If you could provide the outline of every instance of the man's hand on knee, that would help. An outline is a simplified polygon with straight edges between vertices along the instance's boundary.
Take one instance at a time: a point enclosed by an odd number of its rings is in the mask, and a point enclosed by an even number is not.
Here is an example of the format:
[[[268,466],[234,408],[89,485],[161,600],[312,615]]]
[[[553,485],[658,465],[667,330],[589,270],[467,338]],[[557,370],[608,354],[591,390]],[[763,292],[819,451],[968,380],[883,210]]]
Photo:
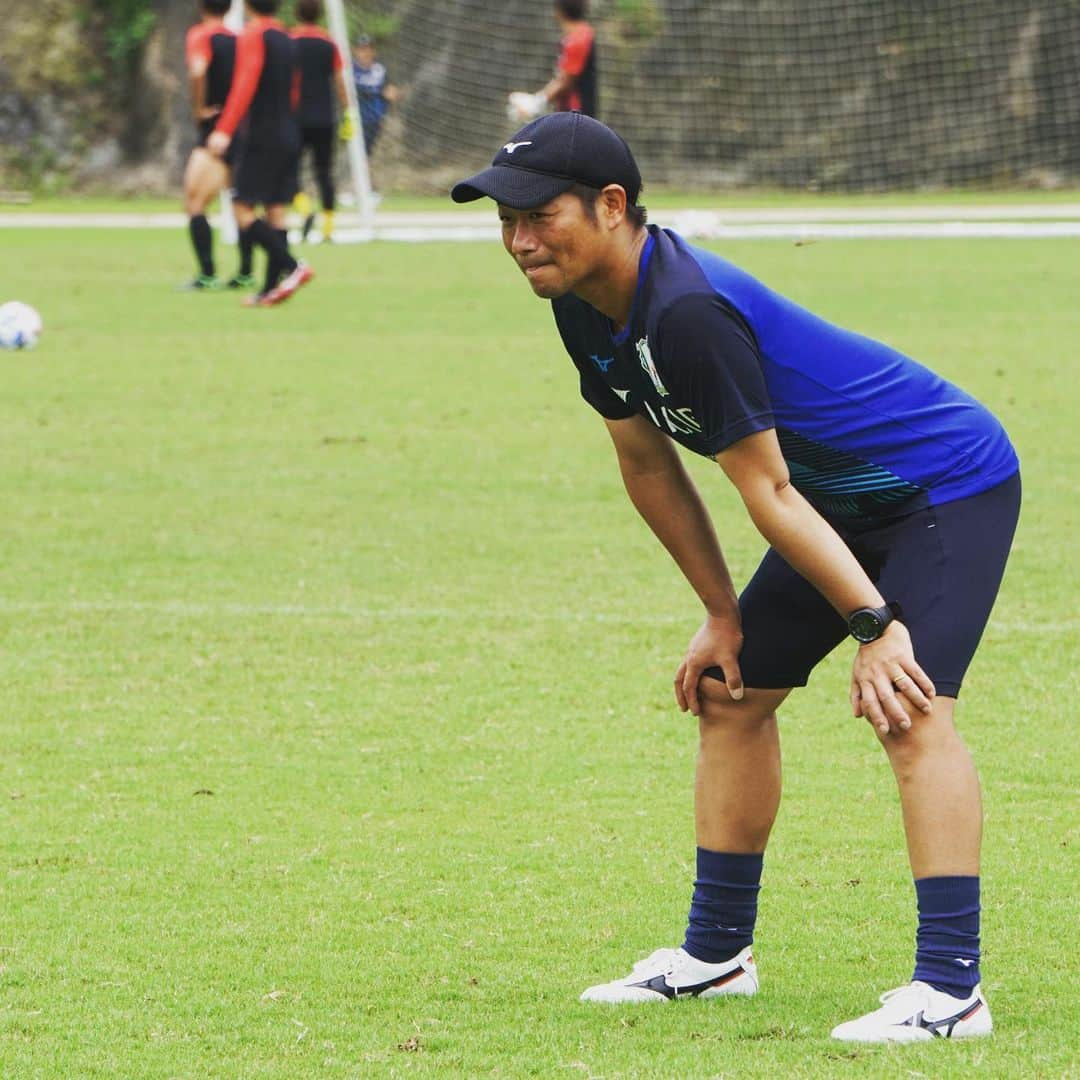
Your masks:
[[[674,680],[675,697],[680,709],[701,717],[701,704],[698,688],[704,672],[708,667],[722,668],[727,693],[733,701],[742,700],[743,686],[738,660],[743,638],[737,609],[731,615],[721,616],[709,615],[689,643],[686,656],[679,667]]]

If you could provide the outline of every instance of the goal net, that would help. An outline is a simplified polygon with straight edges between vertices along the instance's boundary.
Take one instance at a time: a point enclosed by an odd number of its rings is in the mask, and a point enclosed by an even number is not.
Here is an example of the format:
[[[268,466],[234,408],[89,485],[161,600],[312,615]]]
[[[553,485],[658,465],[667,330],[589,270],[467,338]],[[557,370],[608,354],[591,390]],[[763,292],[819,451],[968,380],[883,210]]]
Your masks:
[[[599,116],[627,137],[649,182],[690,188],[771,187],[808,190],[864,191],[969,186],[1052,186],[1080,179],[1080,0],[592,0],[590,18],[596,30],[600,94]],[[517,127],[505,114],[506,95],[513,90],[537,90],[552,76],[560,36],[550,0],[333,0],[342,4],[350,37],[371,33],[391,81],[403,90],[402,100],[391,108],[371,165],[378,186],[445,191],[451,180],[488,162],[498,142]]]

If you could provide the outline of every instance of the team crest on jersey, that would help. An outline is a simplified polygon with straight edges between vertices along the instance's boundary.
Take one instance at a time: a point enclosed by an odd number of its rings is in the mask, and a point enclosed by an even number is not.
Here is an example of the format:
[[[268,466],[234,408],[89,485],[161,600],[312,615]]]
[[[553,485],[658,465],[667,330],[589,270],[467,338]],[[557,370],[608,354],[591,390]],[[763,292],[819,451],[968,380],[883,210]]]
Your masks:
[[[642,369],[647,373],[652,381],[657,392],[662,397],[667,397],[669,392],[664,386],[658,372],[652,357],[647,338],[643,337],[636,342],[636,347]]]

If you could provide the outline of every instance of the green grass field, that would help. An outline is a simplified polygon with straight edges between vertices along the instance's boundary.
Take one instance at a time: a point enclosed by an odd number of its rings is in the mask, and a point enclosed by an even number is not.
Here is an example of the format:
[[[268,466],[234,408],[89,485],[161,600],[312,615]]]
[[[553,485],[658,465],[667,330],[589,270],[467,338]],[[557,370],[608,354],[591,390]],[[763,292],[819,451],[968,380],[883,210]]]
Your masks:
[[[48,328],[36,352],[4,355],[0,610],[5,628],[0,723],[0,1076],[5,1078],[594,1077],[1052,1077],[1080,1075],[1076,987],[1076,538],[1080,313],[1075,241],[729,243],[724,253],[823,314],[910,351],[986,401],[1005,421],[1024,459],[1026,508],[1003,593],[963,694],[960,717],[987,789],[983,969],[997,1029],[991,1041],[857,1050],[829,1041],[828,1030],[910,975],[914,905],[891,774],[868,726],[847,715],[848,649],[842,649],[786,707],[786,795],[768,857],[756,948],[764,989],[756,999],[617,1011],[579,1005],[577,993],[681,935],[692,873],[691,775],[696,731],[670,700],[670,677],[699,618],[696,600],[622,495],[605,431],[578,394],[548,313],[495,247],[436,245],[315,248],[316,284],[280,310],[241,310],[236,296],[177,294],[190,262],[182,233],[4,231],[0,294],[39,306]],[[746,580],[763,548],[717,468],[692,461],[738,580]]]

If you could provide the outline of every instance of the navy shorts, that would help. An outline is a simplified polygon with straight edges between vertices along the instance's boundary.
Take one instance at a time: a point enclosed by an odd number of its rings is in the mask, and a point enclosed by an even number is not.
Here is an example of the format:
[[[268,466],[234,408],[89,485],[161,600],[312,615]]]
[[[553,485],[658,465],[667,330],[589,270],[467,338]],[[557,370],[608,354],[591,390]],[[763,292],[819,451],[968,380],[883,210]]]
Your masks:
[[[916,659],[941,695],[956,697],[987,622],[1001,582],[1019,514],[1022,486],[1019,474],[983,493],[865,526],[832,524],[887,601],[900,603],[901,619],[911,634]],[[744,684],[751,688],[778,689],[805,685],[813,668],[848,636],[846,623],[814,587],[770,548],[739,599],[744,640],[739,659]],[[704,673],[723,680],[723,670],[712,666]]]

